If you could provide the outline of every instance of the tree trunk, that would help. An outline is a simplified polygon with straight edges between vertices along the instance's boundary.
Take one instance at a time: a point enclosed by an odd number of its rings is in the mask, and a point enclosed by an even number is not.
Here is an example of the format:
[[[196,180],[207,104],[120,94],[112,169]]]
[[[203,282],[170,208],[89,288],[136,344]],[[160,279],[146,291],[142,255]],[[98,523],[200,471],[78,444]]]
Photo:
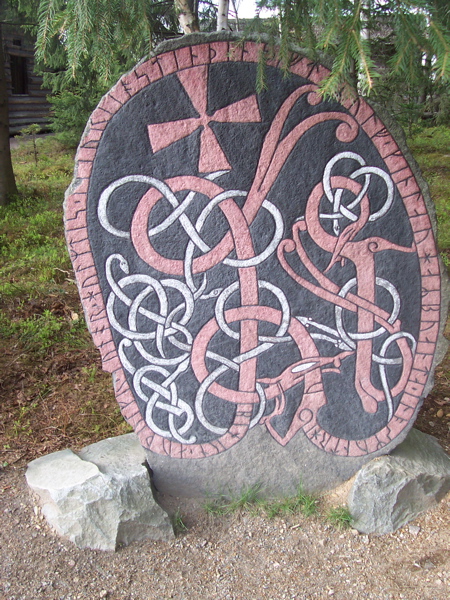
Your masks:
[[[350,61],[351,61],[351,65],[349,71],[349,82],[355,93],[356,94],[358,94],[358,74],[356,62],[354,58],[351,58]]]
[[[175,6],[177,10],[179,22],[182,29],[185,34],[187,34],[200,31],[198,19],[195,9],[195,4],[194,0],[175,0]]]
[[[228,20],[229,4],[229,0],[219,0],[218,5],[217,27],[217,31],[228,30]]]
[[[17,189],[13,172],[10,152],[8,100],[6,79],[5,72],[5,59],[3,49],[2,28],[0,23],[0,206],[5,206],[17,192]]]
[[[236,0],[231,0],[232,2],[233,9],[235,13],[236,29],[236,31],[240,31],[240,25],[238,13],[238,7],[236,3]]]
[[[422,107],[425,103],[431,91],[431,82],[432,64],[432,60],[431,56],[427,54],[425,60],[423,67],[423,81],[422,88],[419,95],[418,102]]]

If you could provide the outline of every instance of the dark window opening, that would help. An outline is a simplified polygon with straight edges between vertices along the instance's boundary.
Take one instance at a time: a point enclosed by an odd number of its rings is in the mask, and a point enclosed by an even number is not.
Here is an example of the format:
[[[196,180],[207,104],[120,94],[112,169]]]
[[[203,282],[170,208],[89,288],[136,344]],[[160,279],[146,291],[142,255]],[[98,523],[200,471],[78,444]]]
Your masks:
[[[19,39],[13,39],[12,44],[15,46],[21,47],[22,43],[23,42]]]
[[[11,55],[10,57],[11,75],[11,79],[12,95],[24,95],[28,94],[28,82],[27,65],[27,61],[26,57]]]

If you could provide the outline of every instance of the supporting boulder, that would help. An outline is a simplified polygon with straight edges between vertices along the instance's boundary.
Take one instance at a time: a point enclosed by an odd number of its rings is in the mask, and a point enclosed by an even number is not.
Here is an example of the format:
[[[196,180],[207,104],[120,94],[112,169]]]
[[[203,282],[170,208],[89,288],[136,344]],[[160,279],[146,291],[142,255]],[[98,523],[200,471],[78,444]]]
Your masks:
[[[174,537],[173,529],[168,515],[154,500],[148,471],[146,467],[144,451],[134,434],[107,439],[87,447],[77,454],[68,449],[33,460],[28,466],[26,477],[29,487],[37,494],[44,516],[57,533],[75,543],[78,547],[105,550],[114,550],[120,545],[126,545],[133,541],[147,539],[168,541]]]
[[[353,526],[362,533],[391,533],[413,519],[422,512],[437,504],[450,490],[450,458],[442,449],[436,439],[413,428],[404,441],[388,456],[380,457],[363,466],[356,476],[348,498],[348,506],[353,518]]]

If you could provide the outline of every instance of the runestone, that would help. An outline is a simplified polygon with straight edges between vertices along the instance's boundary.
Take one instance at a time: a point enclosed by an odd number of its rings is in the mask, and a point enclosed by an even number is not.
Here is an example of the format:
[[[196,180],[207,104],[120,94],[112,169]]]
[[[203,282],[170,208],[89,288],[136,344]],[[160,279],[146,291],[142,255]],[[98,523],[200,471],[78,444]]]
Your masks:
[[[77,154],[75,177],[65,202],[67,240],[90,332],[102,355],[104,369],[114,374],[115,393],[123,414],[157,463],[157,455],[181,462],[184,471],[192,460],[206,461],[239,448],[258,429],[287,455],[297,436],[318,451],[314,456],[365,459],[390,450],[405,437],[421,405],[432,370],[441,320],[440,269],[430,216],[415,170],[384,123],[364,99],[324,100],[317,91],[328,70],[293,52],[287,77],[276,54],[265,65],[266,90],[256,93],[258,63],[264,43],[199,38],[159,52],[121,78],[92,115]]]

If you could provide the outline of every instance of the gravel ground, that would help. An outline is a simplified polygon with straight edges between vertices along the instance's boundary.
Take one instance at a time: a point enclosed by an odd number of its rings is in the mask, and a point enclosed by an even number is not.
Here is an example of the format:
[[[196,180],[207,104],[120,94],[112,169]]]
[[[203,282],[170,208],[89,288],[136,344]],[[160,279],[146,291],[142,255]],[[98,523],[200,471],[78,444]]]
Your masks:
[[[0,532],[0,600],[93,600],[105,598],[109,600],[284,600],[329,599],[344,600],[365,598],[376,600],[447,600],[450,596],[450,495],[437,507],[393,534],[384,536],[362,535],[353,530],[338,530],[321,517],[306,518],[298,516],[271,519],[246,513],[223,517],[211,517],[193,501],[180,507],[188,531],[169,543],[145,541],[133,544],[114,553],[79,549],[54,534],[42,519],[26,486],[23,467],[0,471],[0,506],[3,522]]]

